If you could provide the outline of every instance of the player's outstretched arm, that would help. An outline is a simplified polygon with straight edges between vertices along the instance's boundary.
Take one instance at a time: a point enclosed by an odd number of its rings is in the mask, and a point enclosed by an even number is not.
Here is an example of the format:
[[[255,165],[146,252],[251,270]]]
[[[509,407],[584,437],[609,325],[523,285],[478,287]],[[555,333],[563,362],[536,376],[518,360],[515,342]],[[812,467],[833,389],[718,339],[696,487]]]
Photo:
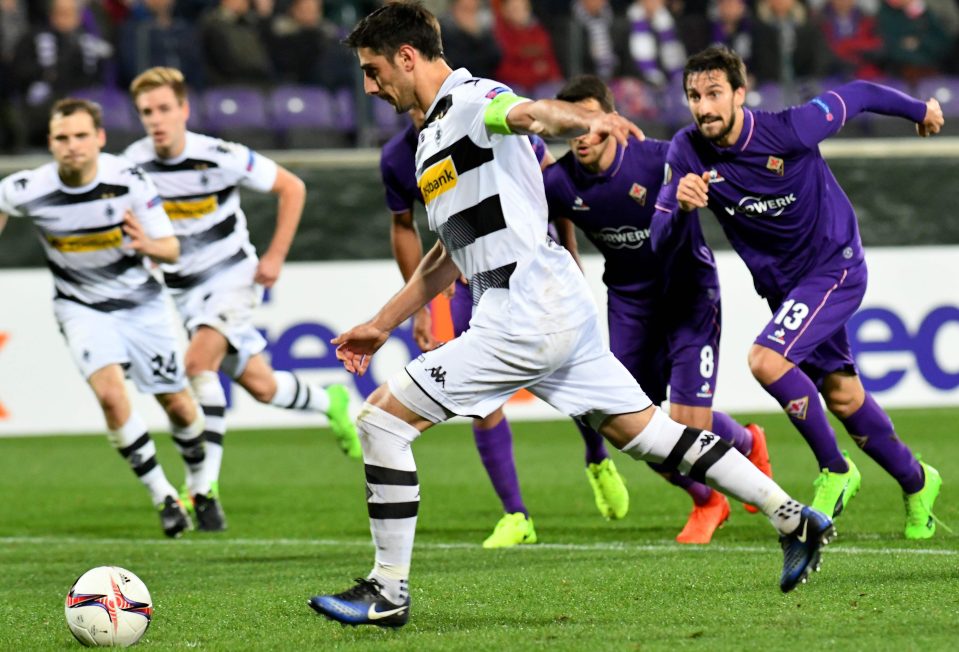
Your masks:
[[[511,108],[506,116],[506,123],[513,133],[535,134],[548,138],[570,139],[588,133],[590,144],[596,144],[611,136],[625,146],[629,137],[633,136],[640,140],[645,139],[642,130],[632,122],[616,113],[607,113],[600,111],[589,111],[576,104],[559,100],[544,99],[520,103]]]
[[[556,231],[559,237],[559,244],[568,250],[579,268],[583,271],[583,266],[579,254],[574,225],[570,219],[563,217],[555,217],[551,219],[556,227]]]
[[[4,213],[0,212],[0,233],[1,235],[6,225],[8,220],[8,216]]]
[[[128,248],[150,258],[159,263],[175,263],[179,257],[180,251],[179,241],[176,236],[163,237],[154,239],[149,237],[142,225],[131,211],[127,211],[124,216],[123,231],[128,239]]]
[[[384,305],[374,318],[334,338],[331,343],[337,346],[336,355],[348,371],[362,375],[366,372],[372,355],[384,344],[393,330],[455,280],[459,272],[440,241],[427,253],[406,285]]]
[[[305,203],[306,189],[303,180],[279,165],[276,179],[271,190],[278,198],[276,225],[270,245],[260,259],[254,280],[265,287],[272,287],[278,278],[295,236]]]
[[[409,281],[423,257],[422,244],[412,210],[408,210],[398,213],[392,213],[391,220],[391,242],[394,258],[397,262],[404,280]],[[432,319],[428,308],[424,306],[413,315],[413,334],[414,340],[422,351],[429,351],[436,347],[437,343],[432,335]]]

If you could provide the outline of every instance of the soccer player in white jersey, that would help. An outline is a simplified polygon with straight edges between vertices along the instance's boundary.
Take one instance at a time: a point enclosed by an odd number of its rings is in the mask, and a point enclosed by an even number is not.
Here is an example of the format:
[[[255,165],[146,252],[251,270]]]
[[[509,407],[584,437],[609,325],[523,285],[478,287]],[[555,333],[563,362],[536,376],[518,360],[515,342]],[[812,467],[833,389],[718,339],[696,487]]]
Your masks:
[[[429,225],[440,237],[404,287],[372,319],[332,339],[347,370],[361,375],[394,329],[462,273],[467,277],[476,307],[468,330],[458,338],[417,358],[367,398],[357,420],[365,463],[368,511],[376,550],[373,571],[340,594],[314,596],[308,603],[318,612],[341,623],[398,627],[408,622],[410,607],[408,582],[420,488],[410,444],[426,429],[454,415],[488,415],[517,390],[524,387],[564,413],[584,419],[629,457],[665,463],[761,509],[779,533],[785,556],[779,588],[789,592],[819,566],[821,548],[835,532],[830,518],[792,499],[729,444],[710,432],[681,426],[656,408],[603,342],[596,308],[587,285],[569,253],[546,238],[547,209],[542,176],[527,138],[514,135],[533,133],[560,139],[589,133],[597,143],[612,135],[625,147],[628,136],[642,137],[642,131],[621,116],[555,100],[528,101],[493,80],[473,78],[466,69],[452,70],[445,62],[434,16],[416,2],[391,2],[360,21],[344,42],[357,52],[367,93],[389,101],[401,113],[417,105],[426,115],[416,154],[418,183],[426,203]]]
[[[216,373],[223,369],[258,401],[284,408],[325,413],[341,448],[351,457],[361,457],[356,431],[348,412],[349,395],[342,385],[318,386],[289,371],[274,371],[262,354],[267,342],[252,323],[253,312],[260,302],[263,290],[276,282],[298,226],[305,199],[305,186],[298,177],[269,159],[240,144],[231,143],[186,130],[190,109],[183,73],[173,68],[155,67],[144,72],[131,82],[130,91],[148,136],[130,145],[125,154],[143,167],[156,184],[183,250],[179,262],[160,266],[191,337],[185,361],[186,371],[206,418],[205,436],[215,475],[219,473],[225,429],[225,394]],[[275,232],[267,250],[259,259],[249,237],[245,216],[240,206],[239,185],[261,192],[276,194],[278,201]],[[213,518],[200,529],[221,530],[225,525]]]
[[[140,391],[154,395],[170,419],[174,440],[187,467],[187,483],[191,491],[202,496],[209,493],[211,479],[204,467],[203,420],[187,388],[174,322],[165,304],[162,287],[145,266],[145,259],[170,264],[178,258],[180,247],[151,179],[129,160],[100,152],[106,140],[100,106],[87,101],[67,98],[54,104],[49,125],[49,147],[55,161],[34,169],[17,172],[0,181],[0,231],[9,216],[29,218],[35,226],[55,282],[54,314],[77,366],[99,400],[109,431],[109,438],[149,492],[160,513],[162,526],[167,536],[176,537],[189,527],[189,518],[156,458],[156,448],[140,415],[132,409],[124,381],[125,370]]]

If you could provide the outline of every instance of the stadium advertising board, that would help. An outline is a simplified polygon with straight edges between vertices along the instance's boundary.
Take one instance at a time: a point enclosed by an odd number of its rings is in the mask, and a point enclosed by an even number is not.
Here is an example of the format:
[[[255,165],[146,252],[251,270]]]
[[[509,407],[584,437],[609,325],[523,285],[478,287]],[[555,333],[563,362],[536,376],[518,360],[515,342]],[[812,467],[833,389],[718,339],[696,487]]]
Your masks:
[[[926,247],[918,248],[873,248],[867,252],[870,272],[869,289],[863,305],[848,325],[863,381],[884,405],[892,407],[959,405],[959,295],[949,282],[959,258],[959,247]],[[370,317],[399,287],[399,273],[391,261],[288,264],[278,284],[259,311],[256,321],[269,342],[268,352],[276,369],[295,370],[322,383],[344,382],[358,398],[368,394],[417,353],[408,325],[400,328],[374,360],[366,377],[352,377],[343,370],[328,342],[334,334]],[[11,270],[0,273],[0,292],[5,308],[0,315],[0,435],[103,431],[104,425],[94,397],[77,372],[53,318],[50,301],[52,282],[46,270]],[[723,293],[723,336],[715,405],[728,411],[774,411],[778,408],[752,378],[745,363],[749,345],[771,315],[769,309],[755,293],[743,264],[730,252],[717,253]],[[238,387],[228,386],[230,428],[317,425],[323,418],[258,405]],[[559,416],[550,407],[527,395],[518,397],[506,408],[513,419],[539,419]],[[601,258],[585,257],[587,278],[603,310],[605,301]],[[167,430],[162,413],[152,400],[137,396],[135,403],[155,431]],[[443,314],[443,304],[437,303],[436,313]]]

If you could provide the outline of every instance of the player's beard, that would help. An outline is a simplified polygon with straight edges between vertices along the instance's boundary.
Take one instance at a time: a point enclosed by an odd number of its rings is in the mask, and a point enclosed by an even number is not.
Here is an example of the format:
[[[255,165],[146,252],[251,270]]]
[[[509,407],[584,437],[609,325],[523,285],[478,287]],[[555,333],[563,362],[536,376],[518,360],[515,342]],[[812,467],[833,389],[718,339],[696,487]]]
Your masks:
[[[717,134],[713,136],[706,134],[703,130],[703,124],[697,119],[697,125],[701,134],[709,141],[715,143],[719,143],[725,140],[726,138],[731,132],[735,126],[736,112],[735,107],[733,107],[728,124]]]

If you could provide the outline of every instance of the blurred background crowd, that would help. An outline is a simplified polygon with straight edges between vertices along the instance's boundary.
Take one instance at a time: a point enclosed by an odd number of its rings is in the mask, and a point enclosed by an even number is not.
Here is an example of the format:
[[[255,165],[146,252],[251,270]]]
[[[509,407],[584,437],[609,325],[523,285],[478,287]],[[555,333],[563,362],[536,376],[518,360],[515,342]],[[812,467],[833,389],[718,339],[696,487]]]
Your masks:
[[[385,102],[366,100],[352,54],[339,42],[357,20],[378,4],[367,0],[0,0],[0,154],[44,147],[48,106],[56,99],[74,93],[103,103],[111,151],[119,149],[139,135],[139,128],[124,90],[134,76],[148,67],[162,65],[182,68],[191,85],[191,127],[262,148],[367,146],[379,144],[406,123]],[[654,135],[666,136],[690,119],[682,102],[681,73],[686,56],[714,42],[726,43],[744,56],[750,71],[750,105],[779,109],[853,78],[878,80],[917,95],[939,97],[949,117],[959,110],[959,0],[457,0],[428,0],[426,4],[441,18],[445,55],[453,67],[465,66],[475,75],[495,78],[530,97],[551,97],[569,76],[589,72],[609,81],[621,110]],[[862,127],[881,134],[881,120]]]

